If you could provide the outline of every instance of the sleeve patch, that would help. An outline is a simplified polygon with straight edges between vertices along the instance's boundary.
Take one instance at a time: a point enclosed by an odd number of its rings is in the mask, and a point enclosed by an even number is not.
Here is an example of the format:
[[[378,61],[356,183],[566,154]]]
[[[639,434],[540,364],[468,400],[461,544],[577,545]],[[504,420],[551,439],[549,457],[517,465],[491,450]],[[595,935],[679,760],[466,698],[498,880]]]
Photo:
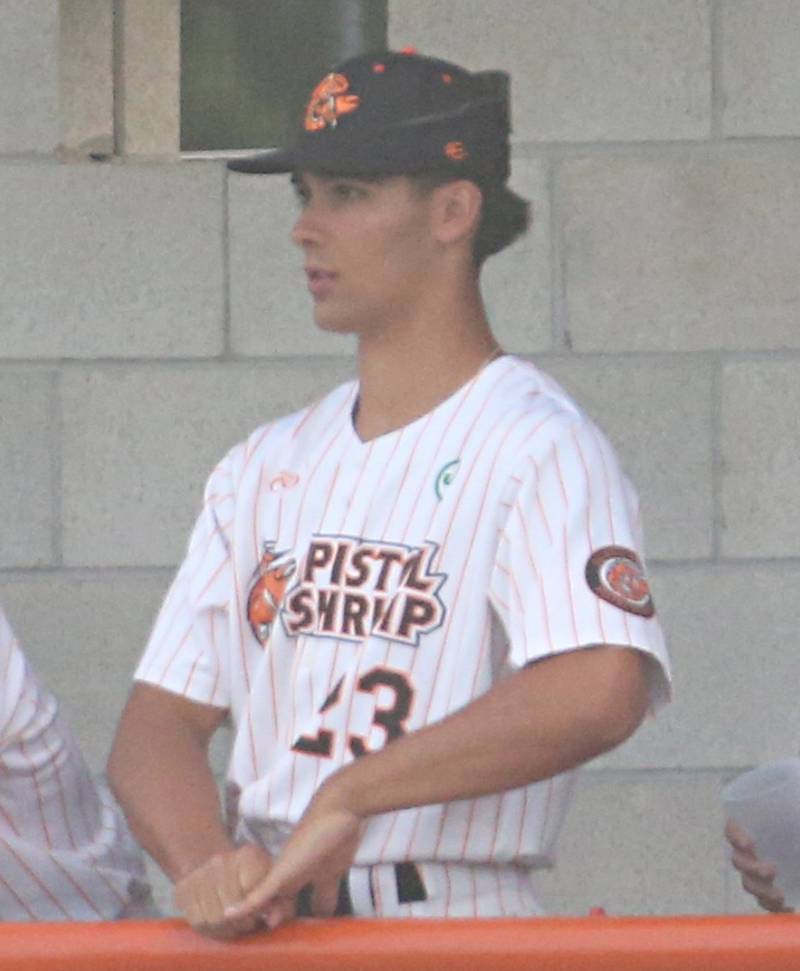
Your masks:
[[[654,615],[655,609],[649,585],[640,560],[635,552],[624,547],[610,546],[594,551],[586,564],[585,575],[589,587],[598,597],[627,612],[648,618]]]

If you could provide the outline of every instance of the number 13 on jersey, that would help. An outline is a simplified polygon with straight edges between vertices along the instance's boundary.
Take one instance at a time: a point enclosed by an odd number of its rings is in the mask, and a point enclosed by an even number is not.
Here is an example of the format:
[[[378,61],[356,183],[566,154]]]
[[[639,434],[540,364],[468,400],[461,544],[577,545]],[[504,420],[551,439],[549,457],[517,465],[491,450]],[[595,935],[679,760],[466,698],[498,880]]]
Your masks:
[[[405,723],[410,714],[414,693],[406,675],[398,671],[376,666],[360,677],[356,686],[356,691],[374,696],[381,687],[389,689],[392,694],[391,703],[386,706],[375,706],[372,724],[383,729],[386,743],[406,733]],[[320,757],[330,757],[336,744],[335,732],[321,727],[316,735],[299,735],[292,747],[293,751]],[[346,744],[355,758],[376,750],[369,748],[364,738],[357,734],[348,734]],[[340,704],[344,677],[341,677],[318,710],[321,715]]]

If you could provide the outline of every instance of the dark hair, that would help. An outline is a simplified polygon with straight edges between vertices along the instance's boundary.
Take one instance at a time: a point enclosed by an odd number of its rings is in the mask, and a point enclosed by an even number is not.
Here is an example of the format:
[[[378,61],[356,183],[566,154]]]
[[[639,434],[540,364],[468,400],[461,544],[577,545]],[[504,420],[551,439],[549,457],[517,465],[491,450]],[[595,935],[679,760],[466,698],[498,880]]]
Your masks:
[[[503,183],[486,183],[476,182],[482,193],[483,199],[480,221],[473,243],[473,255],[475,266],[480,267],[487,258],[503,250],[528,230],[530,222],[530,203],[510,189]],[[457,180],[451,173],[425,173],[409,176],[413,184],[422,192],[430,192],[440,186]]]

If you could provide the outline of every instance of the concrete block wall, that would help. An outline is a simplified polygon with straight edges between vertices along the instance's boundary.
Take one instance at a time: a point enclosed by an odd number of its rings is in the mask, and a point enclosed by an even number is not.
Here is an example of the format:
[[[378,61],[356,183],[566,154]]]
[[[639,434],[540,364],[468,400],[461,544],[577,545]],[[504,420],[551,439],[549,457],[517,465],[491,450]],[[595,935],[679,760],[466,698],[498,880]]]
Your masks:
[[[798,751],[796,637],[800,616],[794,591],[800,574],[800,433],[795,415],[800,408],[800,75],[797,63],[800,4],[779,0],[389,0],[390,39],[481,68],[506,67],[513,73],[514,187],[535,204],[532,233],[486,267],[486,298],[500,341],[553,373],[607,429],[641,492],[657,601],[671,644],[675,670],[675,702],[622,749],[588,767],[562,837],[559,865],[541,879],[543,897],[554,912],[579,913],[600,904],[613,913],[739,912],[753,910],[725,859],[718,788],[726,778],[759,761]],[[132,670],[196,514],[205,475],[227,448],[260,422],[297,407],[353,373],[353,343],[314,331],[298,258],[287,241],[294,210],[287,181],[227,175],[220,163],[117,159],[109,163],[60,163],[57,0],[0,0],[0,478],[0,598],[39,670],[61,698],[95,770],[101,771]],[[214,757],[224,763],[224,737]]]

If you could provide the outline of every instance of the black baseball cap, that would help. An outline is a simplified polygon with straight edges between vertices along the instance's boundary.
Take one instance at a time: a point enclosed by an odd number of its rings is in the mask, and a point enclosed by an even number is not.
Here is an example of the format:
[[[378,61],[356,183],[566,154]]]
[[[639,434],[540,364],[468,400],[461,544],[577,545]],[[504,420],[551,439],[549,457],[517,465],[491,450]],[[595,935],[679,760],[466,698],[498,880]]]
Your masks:
[[[509,176],[510,135],[509,75],[502,71],[471,72],[448,61],[421,55],[409,47],[399,52],[385,51],[356,56],[337,66],[319,82],[310,96],[298,136],[292,146],[227,162],[229,170],[260,174],[283,173],[301,170],[332,175],[368,177],[430,173],[448,173],[484,184],[503,184]]]

